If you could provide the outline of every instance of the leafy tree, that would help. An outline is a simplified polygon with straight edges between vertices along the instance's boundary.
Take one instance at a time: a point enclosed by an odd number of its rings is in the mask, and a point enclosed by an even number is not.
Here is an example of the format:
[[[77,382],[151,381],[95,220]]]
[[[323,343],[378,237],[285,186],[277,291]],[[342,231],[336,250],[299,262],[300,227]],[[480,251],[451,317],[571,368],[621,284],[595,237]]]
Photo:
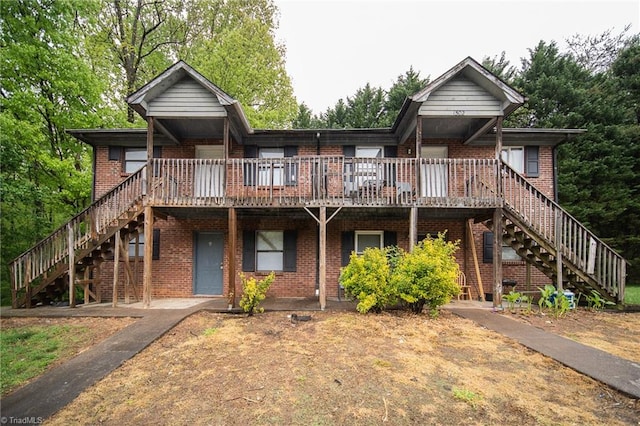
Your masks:
[[[492,73],[497,76],[504,81],[509,84],[513,79],[517,73],[517,68],[511,65],[509,60],[506,57],[506,52],[502,50],[499,59],[497,55],[493,57],[484,56],[482,61],[482,65],[486,68]]]
[[[613,29],[608,29],[597,35],[584,35],[576,34],[567,40],[569,54],[575,59],[577,63],[592,73],[601,73],[606,72],[610,69],[618,54],[625,46],[628,41],[626,34],[632,25],[628,24],[619,34],[612,34]]]
[[[110,79],[112,91],[119,95],[120,101],[137,90],[141,85],[174,62],[170,58],[170,45],[176,45],[185,43],[187,23],[181,20],[183,2],[178,0],[149,1],[139,0],[97,0],[100,5],[100,12],[94,26],[86,27],[89,32],[87,43],[99,56],[93,56],[97,66],[103,68],[102,73],[104,77],[115,76]],[[135,123],[136,115],[132,109],[127,108],[127,122]]]
[[[391,127],[398,116],[404,102],[407,97],[423,89],[429,83],[429,77],[422,79],[419,71],[415,71],[412,65],[409,70],[403,75],[399,75],[396,81],[388,91],[384,107],[385,112],[379,122],[385,127]]]
[[[304,103],[301,103],[298,108],[298,114],[294,121],[293,120],[292,127],[295,129],[305,129],[322,128],[326,126],[326,125],[318,116],[313,114],[312,110]]]
[[[0,137],[3,168],[0,173],[2,217],[1,222],[3,234],[12,237],[3,239],[2,262],[2,276],[3,290],[8,286],[7,266],[9,261],[44,236],[74,213],[83,208],[90,201],[91,181],[90,153],[88,147],[67,135],[64,129],[95,126],[102,111],[100,96],[102,88],[99,81],[83,61],[81,47],[75,37],[78,15],[94,13],[94,3],[72,0],[44,1],[17,0],[0,2],[0,17],[2,60],[0,64]]]
[[[374,88],[368,83],[362,88],[358,89],[353,96],[338,100],[334,108],[330,108],[311,123],[325,125],[317,127],[336,128],[379,128],[392,126],[399,113],[406,98],[410,95],[417,92],[426,86],[428,79],[421,79],[420,74],[411,67],[404,75],[400,75],[387,93],[381,88]]]

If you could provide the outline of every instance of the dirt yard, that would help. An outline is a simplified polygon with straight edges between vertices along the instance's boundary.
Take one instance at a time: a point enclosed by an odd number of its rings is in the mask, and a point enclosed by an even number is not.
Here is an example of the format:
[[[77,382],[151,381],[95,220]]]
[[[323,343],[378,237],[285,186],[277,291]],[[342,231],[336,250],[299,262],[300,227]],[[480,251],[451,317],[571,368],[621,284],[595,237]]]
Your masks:
[[[387,424],[396,425],[430,424],[613,425],[639,425],[640,403],[494,333],[445,311],[438,320],[402,313],[371,315],[331,312],[312,312],[310,321],[292,323],[285,312],[273,312],[250,317],[226,314],[200,313],[188,318],[162,338],[87,391],[47,422],[54,425],[83,424],[128,424],[279,425]],[[543,317],[504,314],[600,347],[631,359],[640,360],[640,314],[610,314],[579,312],[559,321]]]

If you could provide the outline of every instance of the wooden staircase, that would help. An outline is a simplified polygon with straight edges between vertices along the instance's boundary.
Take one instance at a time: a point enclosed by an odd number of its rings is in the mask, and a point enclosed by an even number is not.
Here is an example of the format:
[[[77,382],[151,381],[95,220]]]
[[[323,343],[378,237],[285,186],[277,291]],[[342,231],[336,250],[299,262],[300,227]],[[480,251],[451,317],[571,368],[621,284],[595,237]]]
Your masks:
[[[100,296],[98,267],[106,259],[126,241],[141,229],[143,224],[143,197],[146,183],[144,167],[96,201],[86,209],[32,248],[15,259],[10,264],[12,283],[12,308],[29,307],[37,303],[49,303],[61,300],[70,291],[69,277],[74,276],[73,289],[80,286],[84,291],[85,303],[89,297],[99,302]],[[72,304],[75,297],[69,297]]]
[[[557,204],[539,191],[521,176],[507,165],[502,163],[502,192],[504,196],[502,224],[502,241],[513,248],[520,257],[543,273],[555,283],[558,277],[558,265],[561,265],[561,274],[564,289],[572,289],[579,293],[590,294],[592,290],[598,291],[602,297],[617,304],[623,304],[626,273],[626,261]],[[489,220],[485,224],[493,230],[493,222]]]

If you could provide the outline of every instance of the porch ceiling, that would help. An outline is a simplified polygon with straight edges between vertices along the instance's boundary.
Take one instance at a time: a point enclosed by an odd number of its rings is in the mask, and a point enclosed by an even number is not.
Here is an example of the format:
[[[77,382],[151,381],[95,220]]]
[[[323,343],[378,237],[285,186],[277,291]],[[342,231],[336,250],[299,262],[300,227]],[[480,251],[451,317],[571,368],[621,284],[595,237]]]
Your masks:
[[[466,140],[473,135],[484,126],[491,125],[495,120],[494,116],[490,118],[468,117],[422,117],[422,134],[423,138],[441,138]]]
[[[194,118],[156,118],[157,122],[169,132],[174,138],[179,140],[194,139],[222,139],[224,132],[224,118],[204,118],[200,119]]]

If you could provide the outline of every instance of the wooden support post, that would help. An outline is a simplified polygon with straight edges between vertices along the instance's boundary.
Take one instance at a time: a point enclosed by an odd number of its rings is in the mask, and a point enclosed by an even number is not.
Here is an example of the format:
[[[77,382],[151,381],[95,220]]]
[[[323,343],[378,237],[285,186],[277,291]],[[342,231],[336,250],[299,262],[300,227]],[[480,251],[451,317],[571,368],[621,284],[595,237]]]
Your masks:
[[[32,291],[31,287],[31,283],[29,278],[31,275],[31,262],[29,261],[26,266],[25,270],[24,279],[24,285],[26,294],[25,295],[25,305],[27,309],[31,308]]]
[[[119,276],[119,269],[120,251],[121,229],[114,236],[114,260],[113,277],[112,300],[112,307],[117,307],[118,294],[117,287]]]
[[[472,253],[476,277],[478,284],[478,290],[480,294],[480,297],[483,302],[485,301],[485,295],[483,287],[482,279],[480,271],[478,258],[475,243],[472,226],[470,220],[467,221],[468,239],[469,239]]]
[[[326,235],[326,226],[327,222],[326,213],[326,206],[321,206],[319,213],[319,257],[318,255],[319,263],[319,301],[321,310],[324,310],[326,306],[326,246],[327,242]]]
[[[414,247],[417,243],[417,233],[418,211],[418,207],[411,207],[410,211],[409,226],[409,252],[413,252]]]
[[[148,116],[147,119],[148,123],[147,132],[147,159],[146,182],[146,193],[149,198],[152,194],[152,182],[154,174],[152,168],[154,141],[153,135],[154,129],[154,120],[153,116]]]
[[[100,265],[95,265],[93,271],[93,277],[94,289],[96,296],[96,301],[98,304],[101,303],[101,269]]]
[[[236,306],[235,302],[237,297],[236,286],[236,260],[237,224],[237,213],[234,207],[230,207],[228,211],[228,280],[229,284],[228,301],[229,308],[233,308]]]
[[[90,277],[90,266],[86,265],[84,272],[83,280],[84,298],[84,305],[88,305],[89,304],[89,300],[90,292],[89,287],[91,282]]]
[[[144,233],[145,237],[143,267],[143,308],[150,308],[151,298],[152,268],[153,246],[153,225],[154,223],[153,210],[151,206],[147,204],[144,208]]]
[[[530,291],[531,289],[532,284],[531,279],[531,264],[528,262],[526,262],[525,267],[525,284],[527,291]]]
[[[69,306],[74,308],[76,304],[75,297],[75,246],[73,230],[71,223],[69,223],[67,227],[68,231],[68,255],[69,267],[68,271],[69,283]]]
[[[494,283],[493,288],[493,308],[502,308],[502,231],[502,208],[496,208],[494,212],[493,223],[494,232],[493,245],[493,279]]]
[[[562,294],[564,290],[563,287],[563,271],[562,248],[562,233],[563,235],[562,226],[562,218],[560,210],[556,210],[555,224],[556,250],[556,265],[557,273],[556,287],[558,294]]]

